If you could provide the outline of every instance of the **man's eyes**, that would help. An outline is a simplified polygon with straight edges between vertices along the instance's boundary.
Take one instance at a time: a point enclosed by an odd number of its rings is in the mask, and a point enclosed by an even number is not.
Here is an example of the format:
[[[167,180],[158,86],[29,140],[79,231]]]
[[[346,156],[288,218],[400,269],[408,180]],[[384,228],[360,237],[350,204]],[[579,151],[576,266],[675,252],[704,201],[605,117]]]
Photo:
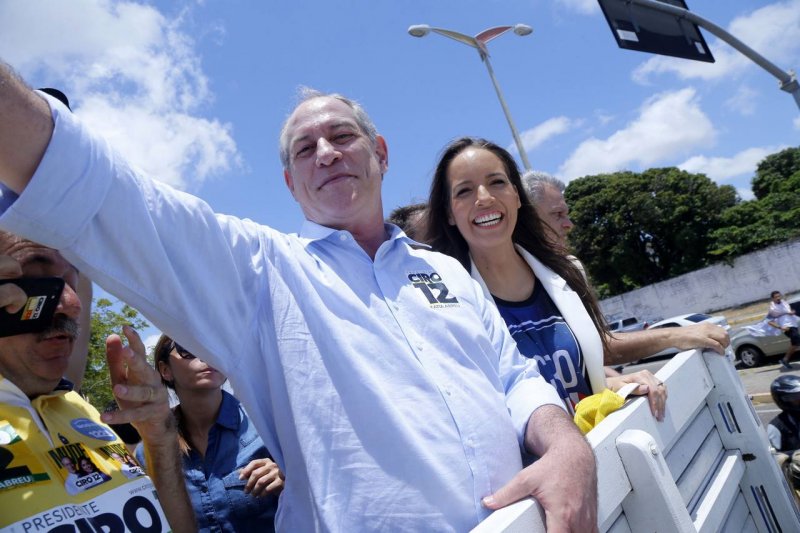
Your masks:
[[[472,189],[468,188],[460,188],[462,189],[457,189],[454,193],[454,197],[458,198],[466,196],[470,191]]]
[[[339,145],[348,143],[351,140],[356,137],[356,134],[352,132],[343,132],[335,135],[330,138],[330,143]],[[309,156],[314,150],[314,144],[307,144],[301,146],[295,150],[294,155],[295,158],[301,158]]]
[[[310,145],[306,145],[301,147],[295,151],[295,158],[298,158],[303,157],[310,154],[311,152],[311,147]]]
[[[334,142],[341,143],[346,142],[353,138],[355,134],[348,132],[346,133],[342,133],[338,134],[333,137]]]

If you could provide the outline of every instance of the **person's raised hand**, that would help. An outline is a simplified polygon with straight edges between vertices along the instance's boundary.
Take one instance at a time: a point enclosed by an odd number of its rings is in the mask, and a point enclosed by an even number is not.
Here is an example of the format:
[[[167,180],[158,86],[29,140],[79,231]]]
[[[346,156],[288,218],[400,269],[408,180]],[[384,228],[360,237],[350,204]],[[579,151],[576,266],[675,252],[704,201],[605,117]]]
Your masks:
[[[23,290],[17,285],[10,283],[4,283],[0,285],[0,309],[4,309],[11,314],[17,313],[25,304],[27,300],[27,296]],[[0,255],[0,279],[10,279],[22,277],[22,270],[18,261],[7,255]]]
[[[169,405],[167,389],[161,382],[160,376],[146,360],[144,344],[136,331],[131,326],[123,326],[123,332],[128,341],[128,346],[123,345],[122,340],[118,335],[110,335],[106,341],[107,358],[113,392],[121,410],[102,414],[103,422],[114,424],[132,423],[144,440],[152,439],[156,440],[166,437],[175,439],[175,424]]]

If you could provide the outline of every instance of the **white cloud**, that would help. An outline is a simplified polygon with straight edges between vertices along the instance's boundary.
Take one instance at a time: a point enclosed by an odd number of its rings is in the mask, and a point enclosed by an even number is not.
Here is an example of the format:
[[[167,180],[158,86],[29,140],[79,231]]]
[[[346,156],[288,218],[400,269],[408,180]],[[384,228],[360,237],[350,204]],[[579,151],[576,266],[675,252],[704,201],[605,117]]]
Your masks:
[[[606,139],[592,138],[583,142],[560,167],[559,174],[568,180],[585,175],[616,171],[634,167],[647,167],[688,152],[699,147],[712,145],[716,136],[716,131],[708,118],[701,109],[694,89],[687,88],[678,91],[658,94],[650,98],[641,106],[638,117]]]
[[[753,176],[759,162],[769,155],[784,149],[785,145],[770,147],[755,147],[744,150],[729,158],[717,157],[694,156],[677,166],[682,169],[694,173],[702,173],[717,182],[723,182],[739,176]]]
[[[745,44],[766,57],[775,64],[792,63],[800,52],[800,0],[788,0],[783,2],[777,2],[758,9],[745,16],[738,17],[729,24],[727,31]],[[646,61],[633,72],[633,80],[644,84],[649,83],[651,75],[665,73],[675,74],[681,79],[696,79],[711,80],[738,73],[749,67],[757,68],[753,62],[724,42],[718,39],[714,39],[708,42],[717,63],[712,64],[660,56],[656,56]]]
[[[742,200],[754,200],[755,196],[751,188],[737,187],[736,191]]]
[[[578,122],[562,116],[549,119],[538,125],[521,133],[520,136],[524,149],[528,152],[536,148],[552,137],[562,134],[575,127]],[[508,147],[509,151],[517,152],[515,144]]]
[[[566,8],[571,11],[581,14],[591,14],[600,11],[599,6],[596,0],[556,0],[556,3]]]
[[[161,179],[181,188],[193,188],[206,179],[240,165],[240,157],[229,125],[199,116],[198,110],[210,102],[211,95],[191,38],[181,30],[182,19],[169,19],[150,6],[124,1],[100,0],[73,0],[69,3],[40,0],[0,3],[0,45],[4,58],[33,84],[60,87],[69,96],[74,111],[96,131],[107,137],[126,158]]]
[[[793,124],[794,128],[800,130],[800,116],[799,116],[794,119]]]
[[[594,113],[595,117],[600,125],[606,125],[614,120],[615,116],[603,110],[599,110]]]
[[[144,340],[143,343],[145,347],[147,354],[151,354],[161,336],[161,333],[156,333],[148,335]]]
[[[756,109],[757,92],[748,86],[740,86],[733,95],[725,101],[724,105],[728,108],[733,110],[745,116],[750,116],[754,114]]]

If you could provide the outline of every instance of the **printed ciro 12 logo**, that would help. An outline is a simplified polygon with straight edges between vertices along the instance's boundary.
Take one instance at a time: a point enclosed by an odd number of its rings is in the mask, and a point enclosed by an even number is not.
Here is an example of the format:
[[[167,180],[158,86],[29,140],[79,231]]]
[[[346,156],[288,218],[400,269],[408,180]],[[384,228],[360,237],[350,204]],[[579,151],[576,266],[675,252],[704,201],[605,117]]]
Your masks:
[[[420,290],[425,297],[432,308],[457,307],[459,303],[456,297],[450,294],[449,290],[439,274],[435,272],[408,273],[408,278],[414,288]]]
[[[115,441],[117,438],[115,433],[111,430],[89,419],[83,418],[76,418],[71,421],[72,428],[81,434],[91,438],[106,441]]]

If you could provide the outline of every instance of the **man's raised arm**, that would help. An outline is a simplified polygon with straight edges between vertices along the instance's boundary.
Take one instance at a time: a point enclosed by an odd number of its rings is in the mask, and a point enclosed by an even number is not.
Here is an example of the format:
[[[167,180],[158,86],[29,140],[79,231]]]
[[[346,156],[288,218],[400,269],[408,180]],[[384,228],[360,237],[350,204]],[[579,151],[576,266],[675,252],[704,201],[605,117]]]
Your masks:
[[[12,70],[8,65],[0,61],[0,181],[17,193],[21,193],[33,175],[44,153],[53,131],[53,123],[50,110],[46,101],[34,93]]]

